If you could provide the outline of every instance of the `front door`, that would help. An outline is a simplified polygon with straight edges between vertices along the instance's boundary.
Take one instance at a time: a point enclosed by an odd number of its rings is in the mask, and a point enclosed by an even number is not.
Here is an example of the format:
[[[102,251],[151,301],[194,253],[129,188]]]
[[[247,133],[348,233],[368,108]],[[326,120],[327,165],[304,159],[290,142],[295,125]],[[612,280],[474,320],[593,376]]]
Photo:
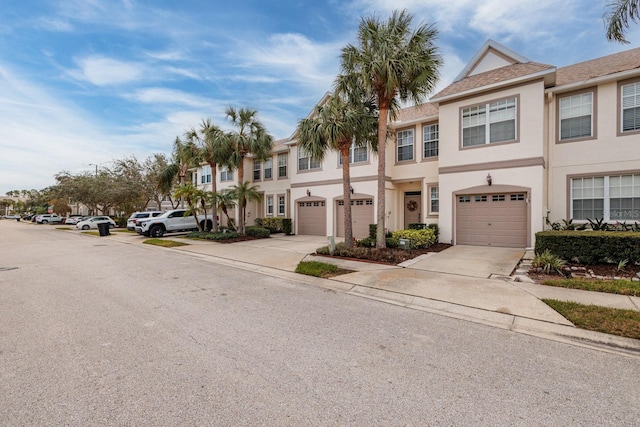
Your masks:
[[[415,191],[413,192],[405,192],[404,197],[404,229],[408,229],[408,225],[415,223],[420,223],[422,218],[421,212],[422,208],[422,200],[420,191]]]

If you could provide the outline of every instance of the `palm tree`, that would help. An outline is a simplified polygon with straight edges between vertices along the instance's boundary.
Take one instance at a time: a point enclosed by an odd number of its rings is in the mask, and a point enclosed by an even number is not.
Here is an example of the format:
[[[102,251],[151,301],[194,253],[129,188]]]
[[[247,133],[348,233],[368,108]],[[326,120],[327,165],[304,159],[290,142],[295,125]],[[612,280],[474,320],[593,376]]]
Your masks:
[[[166,194],[170,194],[171,190],[174,186],[177,178],[180,185],[185,184],[185,178],[188,170],[198,164],[199,154],[198,150],[193,140],[189,139],[183,141],[178,137],[176,137],[173,147],[172,163],[167,166],[159,175],[158,180],[158,189],[162,191]]]
[[[197,217],[197,204],[199,199],[201,195],[201,190],[197,189],[191,182],[187,182],[187,183],[179,185],[176,189],[174,193],[174,197],[179,198],[187,202],[188,208],[186,213],[185,211],[185,215],[192,215],[194,218],[197,225],[198,230],[202,232],[202,227]]]
[[[434,89],[438,76],[438,69],[442,61],[434,42],[438,31],[431,25],[422,24],[415,30],[410,29],[414,17],[405,10],[393,12],[390,18],[384,22],[375,17],[363,18],[359,26],[357,46],[349,44],[341,52],[341,72],[336,83],[337,92],[348,93],[349,89],[359,86],[375,96],[379,110],[378,137],[377,150],[378,154],[377,235],[377,247],[382,248],[386,247],[385,238],[385,153],[389,116],[398,98],[403,101],[413,100],[416,104],[421,102],[424,96]]]
[[[232,193],[238,202],[239,210],[239,217],[240,221],[238,231],[240,234],[244,234],[245,230],[245,224],[246,208],[247,202],[255,200],[258,201],[262,199],[262,195],[259,191],[259,186],[251,184],[248,180],[242,183],[231,187]]]
[[[349,104],[346,98],[339,95],[334,94],[329,96],[323,105],[318,105],[311,116],[299,121],[297,129],[299,146],[313,158],[322,160],[328,150],[335,150],[340,153],[342,160],[344,210],[345,244],[350,249],[353,245],[350,180],[350,151],[352,144],[361,145],[373,145],[375,140],[377,120],[373,114],[371,106],[367,106],[354,96]]]
[[[227,189],[220,192],[212,194],[216,201],[216,203],[219,208],[225,215],[227,219],[227,226],[231,225],[231,219],[229,216],[228,209],[235,206],[235,194],[231,189]]]
[[[212,173],[212,192],[217,193],[217,184],[216,180],[217,172],[217,165],[228,165],[231,154],[229,150],[228,140],[225,136],[224,132],[217,126],[212,123],[210,119],[202,120],[199,131],[192,129],[189,133],[190,138],[197,139],[200,143],[200,158],[210,166]],[[217,202],[214,197],[212,200],[213,206],[213,230],[217,230],[218,226],[217,215],[214,214],[217,212]]]
[[[629,28],[629,20],[636,22],[640,21],[640,0],[613,0],[606,6],[610,7],[610,11],[603,16],[607,28],[606,35],[608,41],[616,41],[622,43],[630,43],[625,37],[626,30]]]

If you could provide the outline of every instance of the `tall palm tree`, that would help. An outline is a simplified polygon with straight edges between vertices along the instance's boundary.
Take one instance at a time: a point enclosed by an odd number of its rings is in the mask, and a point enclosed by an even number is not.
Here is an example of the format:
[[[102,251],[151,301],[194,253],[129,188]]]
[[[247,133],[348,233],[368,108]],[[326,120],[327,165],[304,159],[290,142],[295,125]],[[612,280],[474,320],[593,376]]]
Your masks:
[[[172,189],[175,185],[176,179],[180,185],[185,184],[186,175],[189,169],[198,165],[199,152],[193,140],[188,138],[184,141],[176,136],[173,146],[172,162],[159,174],[158,181],[158,189],[170,194]]]
[[[630,43],[625,37],[626,30],[629,28],[629,20],[636,22],[640,21],[640,0],[612,0],[607,6],[611,9],[604,16],[606,28],[606,36],[608,41],[616,41],[622,43]]]
[[[189,133],[190,137],[199,141],[200,158],[210,166],[212,173],[212,192],[217,194],[217,185],[216,178],[218,165],[228,165],[231,153],[229,149],[228,138],[226,138],[224,132],[209,119],[203,119],[199,130],[192,129]],[[218,226],[217,213],[217,201],[213,197],[213,230],[217,230]]]
[[[246,210],[247,202],[255,200],[258,201],[262,199],[262,196],[257,185],[253,185],[248,181],[231,186],[232,193],[237,201],[239,209],[239,218],[240,220],[238,230],[239,234],[244,234],[245,230]]]
[[[369,107],[360,99],[353,97],[349,103],[347,98],[339,95],[334,94],[329,96],[324,104],[316,106],[313,113],[310,117],[300,120],[297,128],[298,142],[301,148],[313,158],[322,160],[328,150],[334,150],[340,152],[342,163],[344,211],[345,245],[350,248],[353,246],[353,230],[352,225],[350,179],[350,150],[353,143],[358,146],[367,145],[372,145],[375,140],[377,121],[370,105]]]
[[[187,182],[187,183],[179,185],[174,192],[174,197],[182,199],[186,202],[188,207],[187,211],[184,215],[192,215],[197,225],[198,230],[202,232],[202,228],[197,216],[197,210],[198,212],[197,204],[201,196],[201,190],[197,189],[191,182]]]
[[[375,96],[379,110],[378,137],[377,150],[378,154],[377,235],[377,247],[385,248],[385,180],[386,164],[385,153],[389,116],[398,98],[402,101],[412,100],[416,103],[421,102],[425,96],[433,90],[438,78],[438,69],[442,62],[438,49],[434,44],[438,31],[431,25],[421,24],[415,31],[411,27],[414,16],[405,11],[394,11],[386,22],[375,17],[363,18],[359,26],[357,46],[349,44],[341,52],[341,72],[336,81],[337,92],[347,92],[351,88],[359,86]]]

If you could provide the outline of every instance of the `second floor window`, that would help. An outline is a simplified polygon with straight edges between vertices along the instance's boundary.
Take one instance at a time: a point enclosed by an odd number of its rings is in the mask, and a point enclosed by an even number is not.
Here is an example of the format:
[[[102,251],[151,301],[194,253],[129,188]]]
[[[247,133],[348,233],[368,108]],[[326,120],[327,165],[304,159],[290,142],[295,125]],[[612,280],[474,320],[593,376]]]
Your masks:
[[[211,183],[212,177],[212,171],[210,166],[203,166],[202,169],[202,173],[200,178],[201,184]]]
[[[570,139],[592,137],[593,115],[593,92],[589,92],[570,96],[566,96],[559,99],[559,138],[561,141]]]
[[[221,177],[220,181],[222,182],[229,181],[233,181],[233,172],[225,168],[222,168],[220,174],[221,172]]]
[[[423,128],[423,143],[424,145],[423,158],[429,158],[438,157],[439,147],[439,124],[433,124],[429,125],[425,125]]]
[[[303,171],[315,169],[320,169],[320,161],[313,158],[308,154],[300,147],[298,147],[298,170]]]
[[[278,178],[286,178],[287,176],[287,160],[288,156],[285,152],[285,154],[279,154],[278,157]]]
[[[253,165],[253,180],[255,181],[259,181],[261,178],[261,162],[258,160],[254,160]]]
[[[640,83],[638,82],[621,86],[621,126],[622,132],[635,131],[640,130]]]
[[[414,134],[413,130],[407,130],[403,131],[399,131],[397,134],[397,161],[400,162],[405,161],[409,161],[414,159]]]
[[[270,158],[264,161],[264,179],[270,179],[272,178],[272,174],[273,162],[271,158]]]
[[[468,147],[502,142],[515,140],[517,133],[517,126],[516,122],[517,112],[517,98],[514,97],[479,105],[473,107],[462,109],[462,147]]]
[[[360,163],[368,161],[368,152],[366,146],[358,146],[354,143],[350,146],[349,155],[349,163]],[[339,164],[342,165],[342,157],[339,152]]]

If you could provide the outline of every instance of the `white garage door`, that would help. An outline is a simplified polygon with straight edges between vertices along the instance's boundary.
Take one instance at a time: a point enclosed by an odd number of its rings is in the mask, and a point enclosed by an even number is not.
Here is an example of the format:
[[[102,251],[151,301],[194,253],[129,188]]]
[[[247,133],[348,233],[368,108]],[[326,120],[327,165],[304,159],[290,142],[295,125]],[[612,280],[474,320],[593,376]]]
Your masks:
[[[326,236],[326,208],[325,201],[307,201],[305,202],[298,202],[298,210],[297,214],[298,220],[298,234],[303,235],[311,235]]]
[[[525,193],[506,194],[458,195],[456,201],[456,244],[465,245],[512,247],[524,248],[527,244],[527,206]]]
[[[374,222],[374,218],[373,199],[360,199],[356,200],[351,200],[352,222],[353,237],[357,239],[362,239],[368,237],[369,233],[369,225]],[[344,201],[342,200],[337,201],[336,214],[336,235],[339,237],[345,237],[344,216]]]

